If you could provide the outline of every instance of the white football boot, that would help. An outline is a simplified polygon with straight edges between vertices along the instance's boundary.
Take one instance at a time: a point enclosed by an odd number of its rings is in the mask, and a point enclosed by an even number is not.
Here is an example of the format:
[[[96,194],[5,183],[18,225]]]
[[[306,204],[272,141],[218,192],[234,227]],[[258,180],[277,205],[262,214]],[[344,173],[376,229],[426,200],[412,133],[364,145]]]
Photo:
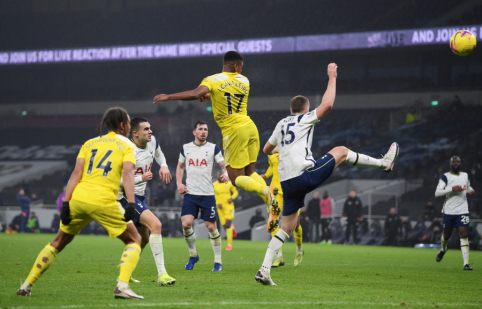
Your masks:
[[[391,144],[390,148],[387,153],[383,156],[382,161],[382,168],[385,172],[389,172],[393,170],[395,160],[397,159],[399,152],[399,148],[398,144],[395,142]]]
[[[270,275],[268,275],[264,274],[262,270],[260,269],[255,276],[255,280],[258,282],[263,284],[264,285],[269,285],[276,286],[276,285],[271,278]]]

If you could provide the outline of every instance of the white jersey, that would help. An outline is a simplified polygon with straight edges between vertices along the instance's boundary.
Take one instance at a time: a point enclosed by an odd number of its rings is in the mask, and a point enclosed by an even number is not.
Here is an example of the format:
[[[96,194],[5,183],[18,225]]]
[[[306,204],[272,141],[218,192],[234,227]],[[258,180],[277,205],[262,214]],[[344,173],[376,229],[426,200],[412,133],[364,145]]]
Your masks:
[[[308,113],[300,115],[291,115],[279,121],[274,131],[269,139],[270,144],[274,146],[278,146],[279,152],[279,167],[280,181],[285,181],[296,177],[300,175],[307,169],[313,167],[316,163],[312,156],[311,147],[312,143],[314,126],[319,120],[316,114],[316,109]]]
[[[185,163],[186,171],[186,186],[187,194],[198,195],[203,196],[214,195],[214,192],[212,178],[212,169],[215,160],[218,163],[224,161],[222,152],[218,146],[212,143],[208,142],[201,146],[196,145],[193,141],[182,146],[179,158],[179,163]]]
[[[442,213],[450,215],[456,215],[465,214],[469,213],[468,206],[467,198],[467,194],[474,190],[470,186],[470,184],[467,173],[463,172],[459,172],[459,175],[453,174],[450,172],[443,174],[439,182],[435,194],[437,196],[446,196],[442,210]],[[451,188],[455,186],[459,186],[462,188],[463,192],[453,192]]]
[[[135,194],[139,196],[144,196],[147,182],[143,181],[142,178],[143,174],[151,171],[152,166],[154,159],[161,167],[163,166],[167,167],[165,156],[161,150],[158,140],[152,135],[151,141],[148,142],[145,148],[141,148],[134,143],[136,146],[134,150],[136,160],[136,164],[134,170]],[[118,193],[117,200],[122,199],[124,193],[123,188],[123,180],[121,180],[121,188]]]

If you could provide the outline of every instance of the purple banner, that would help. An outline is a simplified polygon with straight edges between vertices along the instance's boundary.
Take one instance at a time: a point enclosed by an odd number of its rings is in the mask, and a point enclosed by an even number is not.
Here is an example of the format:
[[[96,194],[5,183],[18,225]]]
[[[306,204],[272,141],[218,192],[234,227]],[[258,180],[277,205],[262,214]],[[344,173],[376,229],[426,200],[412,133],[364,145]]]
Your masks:
[[[118,61],[194,57],[204,57],[221,55],[230,50],[236,50],[243,54],[289,53],[296,52],[381,48],[423,45],[447,44],[453,33],[459,30],[470,30],[478,39],[482,39],[482,25],[402,30],[350,33],[303,36],[256,39],[237,40],[213,42],[203,42],[123,46],[69,49],[47,50],[13,51],[0,51],[0,65],[77,62],[106,61]]]

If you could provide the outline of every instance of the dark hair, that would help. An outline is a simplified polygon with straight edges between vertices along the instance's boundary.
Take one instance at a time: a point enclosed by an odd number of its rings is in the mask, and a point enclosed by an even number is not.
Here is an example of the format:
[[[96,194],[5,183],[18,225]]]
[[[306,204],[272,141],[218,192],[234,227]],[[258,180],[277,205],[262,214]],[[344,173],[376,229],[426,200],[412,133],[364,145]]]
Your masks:
[[[207,123],[203,121],[197,121],[194,126],[193,130],[196,130],[199,124],[200,125],[207,125]]]
[[[107,110],[104,115],[101,122],[96,130],[100,132],[100,136],[104,135],[103,134],[104,125],[106,125],[108,130],[113,132],[119,133],[120,129],[120,123],[123,122],[125,127],[129,120],[129,118],[126,110],[120,107],[114,107]]]
[[[239,53],[235,51],[229,51],[225,53],[223,61],[224,63],[231,62],[243,62],[244,59],[242,55]]]
[[[131,134],[134,131],[138,131],[140,124],[141,123],[148,122],[148,120],[144,118],[140,117],[135,117],[133,118],[132,118],[130,123],[131,125]]]
[[[296,96],[291,100],[291,104],[290,104],[292,112],[294,113],[298,113],[301,112],[308,107],[309,103],[309,101],[306,97],[299,95],[297,96]]]

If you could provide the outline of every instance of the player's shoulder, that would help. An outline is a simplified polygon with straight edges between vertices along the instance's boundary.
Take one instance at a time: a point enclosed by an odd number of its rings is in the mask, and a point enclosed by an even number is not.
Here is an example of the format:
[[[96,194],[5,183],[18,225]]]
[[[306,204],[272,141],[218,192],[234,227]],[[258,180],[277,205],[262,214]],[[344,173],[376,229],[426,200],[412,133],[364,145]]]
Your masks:
[[[249,79],[245,76],[241,74],[237,74],[234,78],[245,84],[248,86],[250,85]]]
[[[117,134],[114,136],[118,139],[128,147],[135,149],[134,148],[136,147],[134,143],[128,138],[120,134]]]
[[[152,134],[151,141],[148,142],[147,145],[149,148],[150,149],[155,149],[159,146],[159,142],[155,136],[153,135]]]
[[[221,73],[217,73],[217,74],[210,75],[204,78],[204,80],[207,80],[213,83],[220,82],[224,81],[229,79],[229,76],[226,74]]]

